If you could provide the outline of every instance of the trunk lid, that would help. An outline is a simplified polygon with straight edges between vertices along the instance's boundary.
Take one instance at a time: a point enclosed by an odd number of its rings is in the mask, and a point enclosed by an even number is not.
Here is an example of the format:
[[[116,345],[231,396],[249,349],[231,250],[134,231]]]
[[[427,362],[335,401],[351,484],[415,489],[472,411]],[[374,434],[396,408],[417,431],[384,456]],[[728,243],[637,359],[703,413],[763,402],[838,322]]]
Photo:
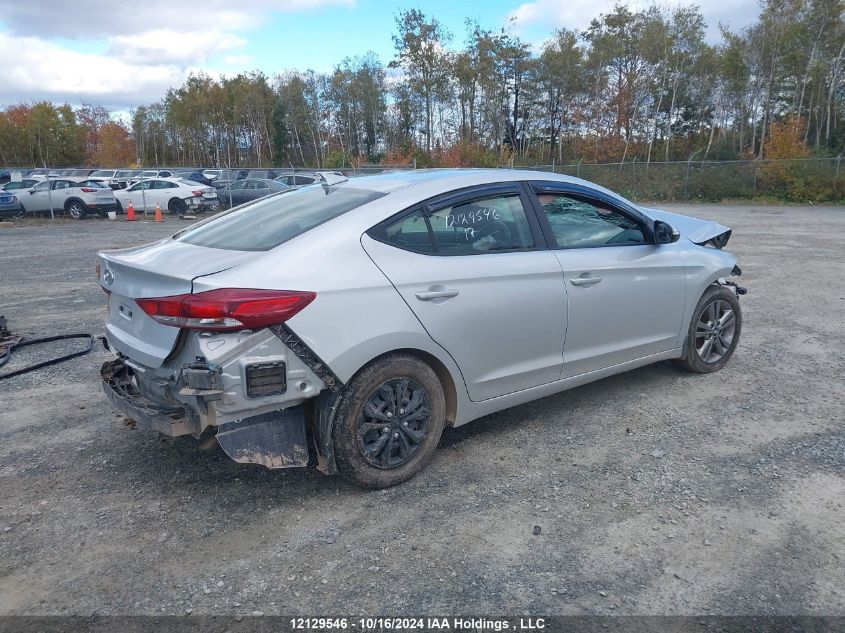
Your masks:
[[[99,252],[100,283],[109,293],[106,329],[109,345],[132,360],[151,368],[158,368],[172,351],[179,337],[180,329],[158,323],[137,306],[135,299],[170,296],[191,293],[194,279],[226,270],[256,256],[255,252],[214,249],[175,241],[169,238],[159,242],[135,248]]]

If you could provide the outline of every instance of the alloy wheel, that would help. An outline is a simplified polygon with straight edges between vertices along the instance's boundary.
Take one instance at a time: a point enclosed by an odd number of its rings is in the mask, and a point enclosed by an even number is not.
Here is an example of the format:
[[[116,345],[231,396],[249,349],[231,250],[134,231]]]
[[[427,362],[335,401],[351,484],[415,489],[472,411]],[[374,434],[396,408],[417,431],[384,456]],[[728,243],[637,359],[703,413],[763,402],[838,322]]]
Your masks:
[[[695,340],[696,353],[703,362],[710,364],[720,361],[730,350],[736,330],[736,318],[732,306],[726,301],[718,299],[712,302],[705,307],[696,323]]]
[[[74,202],[68,208],[68,215],[73,219],[77,220],[81,218],[83,214],[82,206],[78,203]]]
[[[357,424],[357,437],[359,450],[366,461],[377,468],[386,469],[397,468],[407,463],[416,454],[430,430],[431,407],[428,394],[418,383],[405,377],[384,382],[373,392],[366,402]]]

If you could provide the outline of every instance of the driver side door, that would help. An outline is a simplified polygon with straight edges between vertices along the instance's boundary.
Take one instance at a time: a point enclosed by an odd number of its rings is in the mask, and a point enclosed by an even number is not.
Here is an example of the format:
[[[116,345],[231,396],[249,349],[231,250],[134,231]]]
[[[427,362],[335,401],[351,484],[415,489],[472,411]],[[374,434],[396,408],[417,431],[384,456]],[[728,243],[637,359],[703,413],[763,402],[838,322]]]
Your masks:
[[[534,186],[535,203],[548,240],[563,270],[563,279],[568,299],[568,326],[566,336],[562,377],[571,377],[677,348],[683,319],[686,287],[684,264],[677,244],[655,244],[649,220],[636,210],[627,208],[598,192],[594,194],[582,187],[577,190]]]
[[[45,180],[38,183],[30,189],[27,197],[19,196],[23,205],[27,212],[38,212],[49,211],[50,207],[49,192],[50,182]],[[55,201],[54,202],[54,208],[56,208]]]

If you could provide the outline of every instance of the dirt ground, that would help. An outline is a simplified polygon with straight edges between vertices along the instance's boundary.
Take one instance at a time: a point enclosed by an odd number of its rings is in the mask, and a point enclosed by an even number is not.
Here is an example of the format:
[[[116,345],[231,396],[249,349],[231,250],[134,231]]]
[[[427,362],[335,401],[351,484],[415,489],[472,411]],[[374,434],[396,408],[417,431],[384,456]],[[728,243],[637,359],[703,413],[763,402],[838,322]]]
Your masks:
[[[100,347],[87,357],[0,383],[0,614],[349,614],[383,615],[436,614],[845,614],[845,208],[685,205],[666,208],[715,220],[735,228],[729,249],[738,255],[749,294],[742,299],[745,320],[739,349],[725,371],[705,376],[683,374],[668,363],[657,364],[487,417],[456,430],[448,430],[427,470],[408,483],[384,492],[363,491],[314,471],[273,471],[233,463],[217,448],[201,452],[193,439],[162,440],[153,433],[128,428],[107,403],[100,389],[98,368],[110,355]],[[91,221],[0,228],[0,309],[15,332],[33,337],[80,331],[102,334],[105,301],[93,275],[96,250],[131,245],[161,237],[185,225],[173,219],[164,224]],[[45,352],[20,353],[5,370],[30,362]]]

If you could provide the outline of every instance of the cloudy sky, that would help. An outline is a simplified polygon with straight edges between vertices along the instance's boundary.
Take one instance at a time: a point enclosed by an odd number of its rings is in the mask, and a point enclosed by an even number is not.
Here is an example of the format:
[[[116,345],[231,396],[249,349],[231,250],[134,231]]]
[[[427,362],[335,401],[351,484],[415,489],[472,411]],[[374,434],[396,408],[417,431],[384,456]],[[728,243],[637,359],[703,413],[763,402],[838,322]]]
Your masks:
[[[463,43],[465,17],[477,20],[484,28],[497,29],[513,18],[513,31],[537,46],[556,28],[583,29],[597,13],[611,9],[611,0],[490,0],[463,2],[454,0],[396,1],[378,0],[141,0],[130,3],[100,0],[0,0],[0,57],[4,71],[0,89],[0,105],[41,100],[99,103],[118,111],[160,99],[169,86],[178,86],[191,71],[201,70],[217,75],[257,69],[270,75],[289,69],[328,71],[342,58],[375,51],[385,63],[393,57],[392,35],[396,11],[419,6],[446,25],[454,34],[453,47]],[[736,30],[751,23],[758,14],[757,0],[698,0],[715,39],[720,21]],[[660,5],[669,7],[689,3],[678,0],[657,0]],[[633,6],[648,4],[642,0],[627,2]]]

